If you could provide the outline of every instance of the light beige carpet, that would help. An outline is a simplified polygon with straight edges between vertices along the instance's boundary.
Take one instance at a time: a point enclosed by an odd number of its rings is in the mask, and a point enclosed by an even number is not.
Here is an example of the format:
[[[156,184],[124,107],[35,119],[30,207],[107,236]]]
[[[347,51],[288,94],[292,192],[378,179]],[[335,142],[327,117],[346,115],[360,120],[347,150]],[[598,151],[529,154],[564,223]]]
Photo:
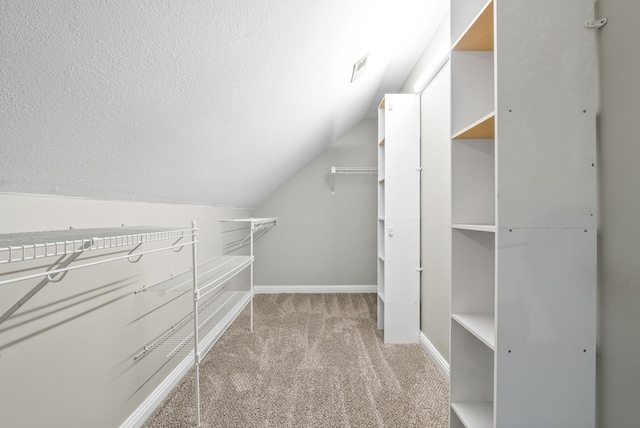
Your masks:
[[[247,308],[202,361],[200,373],[202,427],[448,427],[448,385],[419,345],[384,345],[381,331],[376,330],[376,294],[278,294],[255,296],[254,333],[248,331],[249,313]],[[195,422],[193,371],[176,388],[161,407],[157,409],[144,427],[191,427]]]

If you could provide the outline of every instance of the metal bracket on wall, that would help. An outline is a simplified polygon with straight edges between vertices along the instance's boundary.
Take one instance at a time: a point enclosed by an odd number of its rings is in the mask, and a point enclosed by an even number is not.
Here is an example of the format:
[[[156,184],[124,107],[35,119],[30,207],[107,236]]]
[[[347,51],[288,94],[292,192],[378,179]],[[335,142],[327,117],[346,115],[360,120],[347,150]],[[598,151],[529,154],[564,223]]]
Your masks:
[[[605,18],[601,18],[601,19],[589,21],[585,22],[585,26],[586,28],[595,29],[599,29],[606,25],[609,19]]]
[[[22,306],[49,283],[53,283],[61,281],[68,271],[64,270],[83,252],[76,252],[69,255],[64,255],[57,260],[47,271],[54,271],[54,274],[48,274],[34,287],[20,299],[10,308],[0,316],[0,325],[5,321]],[[90,247],[93,241],[89,240],[83,243],[83,249],[86,249]],[[56,269],[53,268],[57,265]]]

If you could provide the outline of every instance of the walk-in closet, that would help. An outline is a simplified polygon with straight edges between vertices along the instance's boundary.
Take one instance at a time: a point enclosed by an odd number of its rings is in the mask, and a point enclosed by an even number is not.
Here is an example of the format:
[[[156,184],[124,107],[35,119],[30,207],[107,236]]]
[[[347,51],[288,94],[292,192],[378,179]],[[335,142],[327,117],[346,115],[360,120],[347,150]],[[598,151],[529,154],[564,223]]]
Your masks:
[[[640,262],[639,146],[634,126],[640,106],[639,2],[608,0],[362,0],[278,2],[196,1],[169,2],[129,1],[96,2],[23,0],[0,2],[0,428],[101,428],[252,427],[616,428],[637,426],[640,419]]]

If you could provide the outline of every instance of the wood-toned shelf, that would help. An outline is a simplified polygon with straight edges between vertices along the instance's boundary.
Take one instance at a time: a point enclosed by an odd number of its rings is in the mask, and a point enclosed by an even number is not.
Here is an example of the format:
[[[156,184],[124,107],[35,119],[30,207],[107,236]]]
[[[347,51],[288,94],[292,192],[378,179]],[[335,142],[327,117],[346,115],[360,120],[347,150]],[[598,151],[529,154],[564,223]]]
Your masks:
[[[453,319],[491,349],[495,351],[495,327],[494,316],[490,314],[452,314],[452,319]]]
[[[455,412],[466,428],[493,428],[493,402],[452,402],[451,407]]]
[[[459,51],[480,51],[489,52],[494,51],[494,25],[493,0],[487,3],[458,40],[454,44],[452,50]]]
[[[379,142],[379,146],[384,146],[385,144],[385,138],[384,138]]]
[[[452,139],[495,139],[495,112],[491,112],[465,128],[459,131],[452,136]]]
[[[496,226],[491,224],[452,224],[452,229],[467,230],[485,232],[496,233]]]

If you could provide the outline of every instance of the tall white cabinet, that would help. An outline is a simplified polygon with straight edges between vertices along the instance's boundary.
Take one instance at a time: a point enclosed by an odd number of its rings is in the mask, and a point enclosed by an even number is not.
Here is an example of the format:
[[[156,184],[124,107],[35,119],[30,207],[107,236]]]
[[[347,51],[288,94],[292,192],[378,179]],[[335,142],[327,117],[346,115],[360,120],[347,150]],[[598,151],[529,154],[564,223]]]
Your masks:
[[[384,329],[384,343],[417,343],[419,339],[420,267],[420,102],[418,94],[387,94],[380,103],[378,111],[378,260],[377,264],[378,292],[378,328]]]
[[[450,388],[452,428],[497,427],[595,427],[596,242],[595,33],[583,24],[593,18],[593,0],[451,0],[452,155],[452,253]]]

